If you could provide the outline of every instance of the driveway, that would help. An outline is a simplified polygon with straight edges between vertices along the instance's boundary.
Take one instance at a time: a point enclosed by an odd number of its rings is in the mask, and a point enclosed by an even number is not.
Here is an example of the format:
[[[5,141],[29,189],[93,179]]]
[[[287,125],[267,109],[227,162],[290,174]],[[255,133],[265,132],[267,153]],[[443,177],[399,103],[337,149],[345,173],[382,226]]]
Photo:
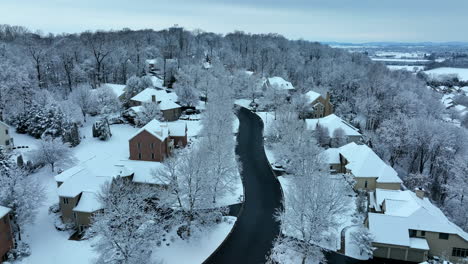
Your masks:
[[[272,246],[272,243],[279,233],[279,223],[274,220],[273,216],[275,212],[281,205],[282,195],[280,185],[272,172],[264,152],[263,141],[263,123],[257,115],[244,108],[240,108],[237,115],[240,121],[239,130],[237,137],[238,144],[236,148],[236,152],[239,156],[242,164],[242,175],[245,191],[245,201],[241,213],[231,234],[215,253],[207,259],[204,263],[229,264],[252,264],[265,263],[265,257],[269,252]]]

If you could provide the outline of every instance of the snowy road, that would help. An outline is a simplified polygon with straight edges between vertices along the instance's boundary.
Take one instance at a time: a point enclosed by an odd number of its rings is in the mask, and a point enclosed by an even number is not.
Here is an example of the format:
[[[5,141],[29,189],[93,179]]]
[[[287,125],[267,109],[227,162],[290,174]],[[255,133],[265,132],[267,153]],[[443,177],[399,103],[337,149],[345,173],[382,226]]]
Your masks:
[[[273,241],[279,233],[279,224],[273,218],[274,211],[281,206],[282,195],[280,185],[271,170],[264,152],[262,131],[263,124],[260,118],[245,108],[241,108],[237,115],[240,121],[238,137],[238,145],[236,151],[239,156],[242,163],[242,174],[245,190],[245,201],[243,209],[231,234],[228,238],[221,246],[216,253],[203,263],[221,263],[225,264],[236,263],[242,263],[246,264],[253,263],[265,263],[265,256],[269,253]]]

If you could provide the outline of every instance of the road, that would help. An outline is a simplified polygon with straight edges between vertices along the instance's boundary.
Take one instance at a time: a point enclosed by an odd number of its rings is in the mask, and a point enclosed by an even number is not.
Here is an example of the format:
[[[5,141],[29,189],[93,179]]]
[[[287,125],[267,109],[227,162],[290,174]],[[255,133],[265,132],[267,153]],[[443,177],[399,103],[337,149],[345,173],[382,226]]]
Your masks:
[[[245,191],[245,200],[236,224],[231,234],[218,249],[218,250],[205,261],[204,264],[256,264],[265,263],[265,256],[269,254],[273,241],[278,235],[280,231],[279,223],[274,220],[273,216],[276,210],[281,207],[282,193],[279,182],[274,175],[264,152],[263,139],[263,123],[257,115],[246,109],[241,107],[237,114],[240,123],[237,138],[238,144],[236,148],[236,152],[239,156],[242,163],[242,175]],[[350,264],[359,263],[359,260],[353,259],[338,253],[329,251],[325,253],[328,263],[343,263]]]
[[[263,143],[263,123],[257,115],[244,108],[240,108],[237,115],[240,121],[239,130],[237,138],[238,144],[236,148],[236,152],[239,156],[242,164],[242,174],[245,191],[245,201],[241,213],[231,234],[215,253],[203,263],[210,264],[241,264],[254,264],[265,263],[265,257],[269,252],[272,246],[272,243],[279,233],[279,224],[273,219],[273,215],[278,208],[280,208],[282,196],[280,185],[272,172],[264,152]]]

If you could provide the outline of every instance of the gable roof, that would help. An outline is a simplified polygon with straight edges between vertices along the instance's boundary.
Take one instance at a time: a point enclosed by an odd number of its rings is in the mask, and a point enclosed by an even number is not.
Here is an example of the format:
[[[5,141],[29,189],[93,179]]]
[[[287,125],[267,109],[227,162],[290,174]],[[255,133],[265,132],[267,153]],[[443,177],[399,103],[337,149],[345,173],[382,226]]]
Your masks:
[[[321,94],[318,93],[314,91],[310,91],[303,95],[306,97],[307,101],[308,104],[312,103],[320,97],[321,97]]]
[[[339,148],[340,153],[349,163],[345,167],[350,170],[355,177],[376,177],[378,183],[402,183],[402,180],[398,176],[397,172],[390,166],[380,159],[368,146],[364,145],[358,145],[353,142]]]
[[[150,87],[145,89],[133,97],[132,96],[131,100],[140,102],[144,103],[145,102],[152,102],[152,98],[153,94],[156,98],[156,101],[161,102],[161,101],[170,100],[174,102],[176,102],[178,98],[176,94],[174,93],[168,93],[167,91],[163,90],[158,90]]]
[[[2,121],[0,121],[0,125],[2,125],[8,128],[9,128],[9,125]]]
[[[146,131],[160,140],[163,141],[170,136],[185,136],[187,127],[185,122],[180,121],[168,122],[161,122],[155,119],[154,119],[138,130],[135,134],[131,136],[129,140],[132,139],[143,131]]]
[[[460,228],[448,220],[441,210],[431,203],[427,197],[422,198],[417,197],[415,193],[410,191],[376,189],[375,195],[376,211],[381,212],[381,207],[385,201],[386,212],[380,213],[369,213],[369,229],[375,238],[374,242],[397,245],[401,245],[416,248],[429,248],[421,241],[416,241],[409,237],[409,229],[443,233],[456,234],[468,242],[468,234]]]
[[[264,81],[268,81],[269,84],[273,87],[280,88],[278,89],[290,90],[295,89],[291,82],[285,80],[281,77],[271,77]]]
[[[159,103],[159,109],[165,111],[163,110],[167,110],[180,108],[182,107],[178,104],[170,100],[164,100]]]
[[[11,210],[10,208],[6,207],[0,205],[0,218],[2,218],[8,214]]]
[[[340,128],[344,131],[346,136],[361,136],[361,135],[358,131],[358,129],[334,114],[332,114],[325,117],[316,119],[306,119],[306,121],[307,129],[311,130],[315,130],[317,126],[317,124],[319,124],[324,127],[328,128],[329,135],[328,135],[331,139],[333,135],[333,133],[336,129]]]
[[[154,87],[158,88],[163,89],[164,85],[163,87],[163,80],[155,76],[151,76],[150,78],[152,83]]]

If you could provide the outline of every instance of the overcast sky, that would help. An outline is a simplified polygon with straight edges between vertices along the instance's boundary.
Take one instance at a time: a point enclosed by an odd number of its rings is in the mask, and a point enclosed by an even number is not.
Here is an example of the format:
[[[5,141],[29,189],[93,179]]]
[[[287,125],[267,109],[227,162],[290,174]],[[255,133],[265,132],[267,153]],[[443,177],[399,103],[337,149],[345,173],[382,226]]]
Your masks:
[[[177,24],[188,29],[201,29],[212,32],[225,33],[237,30],[254,33],[279,33],[289,38],[319,41],[362,42],[375,41],[399,41],[408,42],[431,41],[468,41],[468,0],[313,0],[151,0],[0,0],[0,24],[22,25],[34,30],[39,29],[45,32],[60,33],[64,32],[73,33],[86,30],[107,29],[120,29],[127,27],[133,29],[152,28],[158,30]]]

